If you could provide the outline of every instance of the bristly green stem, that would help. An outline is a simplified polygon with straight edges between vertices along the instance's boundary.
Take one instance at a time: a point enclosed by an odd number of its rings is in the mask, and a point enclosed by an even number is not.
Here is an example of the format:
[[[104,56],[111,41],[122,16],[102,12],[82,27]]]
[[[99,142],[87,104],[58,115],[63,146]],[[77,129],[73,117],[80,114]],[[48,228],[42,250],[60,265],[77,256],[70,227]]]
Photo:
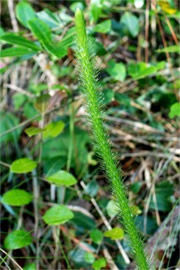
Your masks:
[[[92,126],[92,129],[97,146],[97,151],[102,159],[105,169],[107,175],[110,181],[112,188],[113,193],[117,203],[119,209],[119,213],[122,218],[124,226],[128,234],[131,243],[138,269],[143,270],[148,270],[149,268],[141,240],[138,232],[136,228],[129,204],[126,195],[125,189],[122,182],[122,175],[120,170],[116,166],[117,162],[115,157],[111,150],[111,146],[108,139],[106,132],[103,126],[102,115],[100,108],[99,97],[97,90],[97,83],[95,73],[93,69],[93,65],[91,59],[90,51],[87,37],[84,18],[82,11],[78,9],[75,15],[75,21],[77,36],[77,57],[79,60],[79,65],[80,73],[83,89],[86,99],[87,104],[87,108]]]

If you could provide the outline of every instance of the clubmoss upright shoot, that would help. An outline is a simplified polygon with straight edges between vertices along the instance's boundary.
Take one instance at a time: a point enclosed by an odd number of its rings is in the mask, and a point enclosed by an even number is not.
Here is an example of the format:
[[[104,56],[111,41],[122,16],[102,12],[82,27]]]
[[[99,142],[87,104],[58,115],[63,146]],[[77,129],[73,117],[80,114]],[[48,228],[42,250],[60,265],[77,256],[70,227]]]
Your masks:
[[[149,266],[145,254],[142,241],[136,228],[133,217],[126,194],[124,186],[122,180],[122,174],[120,170],[117,166],[117,162],[114,154],[111,149],[111,145],[108,139],[108,137],[103,125],[101,107],[100,109],[99,94],[97,88],[98,86],[94,69],[88,41],[83,13],[80,9],[77,9],[75,16],[75,21],[77,37],[77,53],[76,53],[79,63],[79,72],[83,90],[85,97],[87,105],[87,112],[88,110],[92,130],[97,147],[97,151],[101,158],[108,178],[110,182],[110,186],[113,192],[119,211],[119,215],[122,219],[124,227],[129,237],[130,242],[134,253],[134,257],[139,270],[148,270]]]

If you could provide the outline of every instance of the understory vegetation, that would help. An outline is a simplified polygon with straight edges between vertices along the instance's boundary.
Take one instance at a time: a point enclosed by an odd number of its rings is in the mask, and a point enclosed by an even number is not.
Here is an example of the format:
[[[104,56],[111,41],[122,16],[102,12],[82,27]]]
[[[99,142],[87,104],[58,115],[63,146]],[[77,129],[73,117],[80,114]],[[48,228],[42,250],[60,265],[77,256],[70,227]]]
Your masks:
[[[0,268],[32,270],[87,269],[98,270],[105,269],[118,270],[149,269],[168,269],[179,269],[180,265],[179,255],[180,207],[179,203],[180,187],[179,182],[180,176],[179,121],[180,113],[179,22],[180,14],[178,10],[179,1],[173,0],[63,0],[3,0],[1,4],[0,52],[1,82],[0,125],[1,160],[0,159],[1,189],[0,201],[1,209]],[[86,34],[85,29],[83,16],[86,22]]]

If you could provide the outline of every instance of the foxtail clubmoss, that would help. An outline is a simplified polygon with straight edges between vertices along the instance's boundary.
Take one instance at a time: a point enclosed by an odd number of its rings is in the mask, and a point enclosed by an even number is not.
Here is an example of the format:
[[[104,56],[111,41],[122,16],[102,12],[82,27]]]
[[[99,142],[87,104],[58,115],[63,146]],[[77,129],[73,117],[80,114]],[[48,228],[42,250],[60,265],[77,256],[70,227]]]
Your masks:
[[[97,82],[95,73],[93,67],[90,51],[88,39],[86,33],[85,23],[84,18],[82,11],[78,9],[75,15],[75,21],[77,37],[77,57],[79,61],[79,72],[87,104],[87,108],[90,118],[92,129],[97,147],[97,151],[102,159],[106,173],[110,181],[110,183],[117,205],[119,209],[119,214],[122,218],[124,226],[127,232],[133,250],[136,263],[137,263],[138,269],[143,270],[148,270],[149,268],[141,240],[138,232],[136,228],[129,204],[126,195],[125,189],[122,182],[122,175],[121,171],[117,167],[117,162],[115,157],[111,150],[111,146],[108,139],[106,132],[103,126],[102,113],[100,107],[99,99],[99,95],[97,91]]]

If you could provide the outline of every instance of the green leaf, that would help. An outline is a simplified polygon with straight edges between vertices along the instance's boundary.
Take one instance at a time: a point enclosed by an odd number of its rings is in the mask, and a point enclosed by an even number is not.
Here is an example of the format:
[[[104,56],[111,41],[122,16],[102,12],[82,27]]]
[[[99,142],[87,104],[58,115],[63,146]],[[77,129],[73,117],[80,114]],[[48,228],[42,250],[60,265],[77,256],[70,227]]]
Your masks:
[[[109,32],[111,29],[111,20],[106,20],[98,24],[94,27],[94,31],[96,32],[105,33]]]
[[[97,260],[93,263],[93,269],[95,270],[99,270],[105,267],[106,267],[106,262],[105,258],[101,258]]]
[[[36,13],[35,12],[29,3],[25,2],[26,1],[22,1],[20,2],[16,5],[16,16],[18,20],[19,20],[22,25],[28,28],[29,28],[28,21],[36,17]]]
[[[37,163],[34,161],[28,158],[23,158],[16,160],[12,163],[10,167],[10,171],[14,173],[27,173],[32,171],[37,167]]]
[[[26,55],[32,53],[33,53],[35,52],[26,48],[20,47],[13,47],[5,49],[0,52],[0,58],[7,57],[18,57]]]
[[[57,136],[62,133],[63,129],[64,131],[64,126],[65,126],[63,122],[61,121],[57,121],[59,122],[52,122],[45,126],[45,131],[43,133],[43,138],[45,139],[49,138],[53,138]]]
[[[26,190],[18,189],[14,189],[7,191],[2,197],[2,202],[12,206],[22,206],[28,204],[32,201],[33,196],[28,192],[24,191]]]
[[[49,225],[58,225],[66,223],[68,221],[74,217],[74,216],[73,212],[66,207],[67,206],[61,205],[56,205],[58,206],[54,206],[47,210],[45,214],[44,214],[42,218],[43,218],[44,222]]]
[[[17,230],[10,233],[8,235],[5,239],[4,243],[4,247],[9,250],[13,250],[22,248],[31,244],[32,242],[32,238],[29,232],[26,231],[21,229],[22,230]]]
[[[96,227],[96,223],[95,223],[94,219],[93,219],[88,216],[83,214],[84,213],[78,212],[74,212],[74,218],[69,222],[71,223],[76,227],[78,232],[81,233],[87,231],[89,231],[95,228]]]
[[[172,183],[168,181],[163,181],[161,182],[155,186],[155,191],[157,205],[154,201],[152,197],[150,203],[150,209],[156,210],[155,209],[157,208],[158,210],[163,212],[167,212],[171,210],[172,206],[172,204],[170,200],[170,196],[172,196],[174,192],[174,188]],[[156,205],[158,206],[156,208]]]
[[[92,264],[93,263],[95,259],[93,254],[89,252],[86,252],[84,255],[84,259],[87,263]]]
[[[171,104],[169,115],[170,118],[175,118],[173,117],[178,116],[179,118],[180,114],[180,102],[178,102],[174,103],[172,106]]]
[[[90,235],[91,238],[94,243],[99,244],[101,243],[103,238],[103,234],[100,230],[96,229],[92,229],[94,230],[91,230]]]
[[[58,16],[58,14],[52,12],[48,9],[47,8],[37,13],[38,18],[45,22],[50,28],[55,28],[60,27],[62,26],[62,22],[60,18],[60,16]]]
[[[29,263],[31,264],[26,264],[23,268],[23,270],[36,270],[37,269],[35,263]]]
[[[57,58],[62,57],[62,53],[64,56],[65,50],[62,46],[59,47],[54,44],[53,44],[51,36],[51,30],[47,24],[43,21],[38,18],[36,18],[34,19],[29,21],[29,25],[32,32],[38,39],[46,50],[49,53],[56,56]]]
[[[65,171],[61,170],[59,171],[54,174],[47,177],[46,177],[49,183],[53,184],[57,186],[65,186],[67,187],[73,185],[77,183],[77,181],[72,174],[69,173]]]
[[[30,137],[31,137],[38,134],[43,132],[45,129],[34,127],[30,127],[26,129],[25,128],[25,133]]]
[[[52,46],[51,31],[47,24],[38,18],[34,18],[34,19],[29,21],[29,25],[32,32],[33,32],[34,36],[38,38],[38,39],[45,47],[48,46]]]
[[[136,37],[138,35],[139,31],[139,21],[137,17],[131,13],[129,12],[125,12],[121,19],[121,23],[122,23],[126,26],[132,37]]]
[[[124,232],[121,228],[117,227],[115,228],[114,228],[110,230],[105,232],[104,235],[104,236],[113,239],[111,240],[123,239],[124,237]]]
[[[111,75],[113,79],[121,81],[124,81],[126,77],[126,69],[124,64],[122,63],[116,63],[115,60],[110,60],[108,63],[108,65],[107,72]]]
[[[167,53],[165,52],[172,53],[180,53],[180,45],[172,45],[174,46],[164,47],[166,48],[155,50],[159,53],[163,53],[161,52]]]
[[[35,43],[21,36],[18,36],[14,34],[6,34],[1,36],[0,35],[0,40],[6,41],[6,42],[11,44],[20,46],[30,49],[34,51],[39,51],[40,49]]]

